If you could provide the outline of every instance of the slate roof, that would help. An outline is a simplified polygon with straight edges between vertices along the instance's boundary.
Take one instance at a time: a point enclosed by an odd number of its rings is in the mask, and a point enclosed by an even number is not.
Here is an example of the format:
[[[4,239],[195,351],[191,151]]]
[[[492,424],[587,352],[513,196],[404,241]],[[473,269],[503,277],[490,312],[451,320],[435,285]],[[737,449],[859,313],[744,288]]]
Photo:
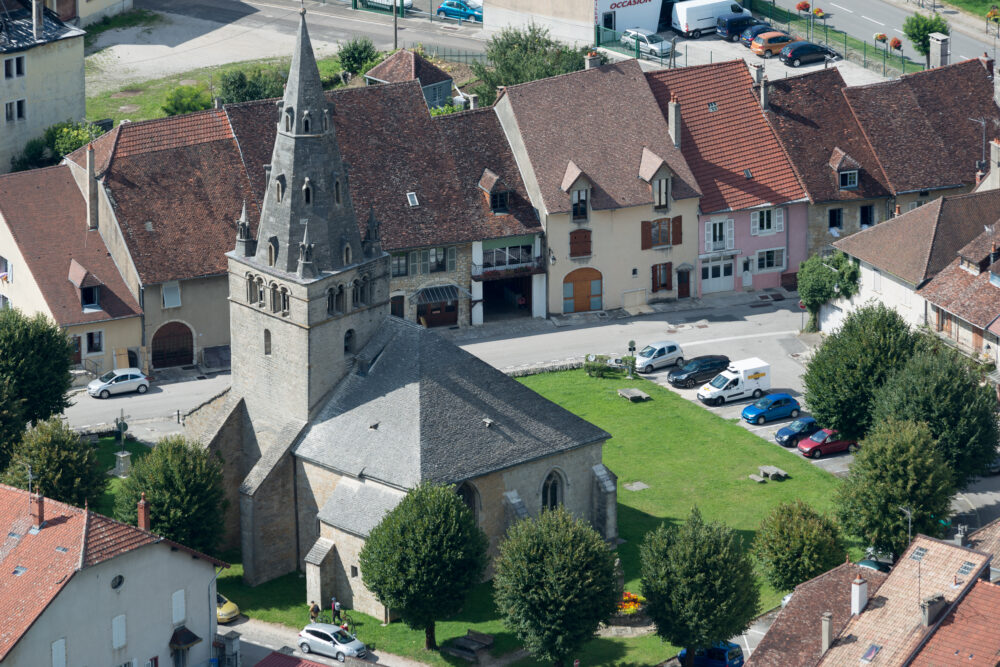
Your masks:
[[[0,662],[5,657],[76,572],[150,544],[163,543],[169,547],[183,550],[214,565],[229,567],[225,563],[136,527],[121,523],[98,514],[47,498],[43,500],[44,525],[33,534],[28,492],[0,483],[0,526],[6,527],[7,534],[0,542]],[[20,575],[13,572],[19,567],[24,569]]]
[[[896,193],[975,184],[976,162],[982,155],[982,127],[968,118],[985,118],[988,128],[996,128],[1000,123],[1000,109],[993,100],[994,86],[986,60],[974,59],[907,75],[888,81],[844,89],[844,94],[886,174],[889,187]]]
[[[671,96],[676,95],[681,105],[681,149],[696,178],[702,193],[701,210],[708,213],[782,204],[805,199],[806,195],[789,159],[763,114],[753,92],[753,83],[744,60],[736,60],[708,65],[687,67],[646,73],[649,86],[666,118]],[[743,172],[748,168],[753,176],[749,180]]]
[[[986,329],[1000,314],[1000,287],[990,283],[991,271],[1000,274],[1000,262],[996,262],[989,268],[978,274],[971,273],[960,265],[960,259],[957,258],[922,288],[917,293],[931,303],[976,327]]]
[[[827,68],[805,74],[772,81],[769,85],[769,111],[766,115],[800,178],[812,202],[841,201],[888,197],[889,193],[886,178],[843,93],[846,86],[838,68]],[[840,189],[837,166],[843,169],[859,169],[858,188]]]
[[[7,224],[55,321],[62,326],[134,317],[142,314],[139,305],[125,284],[99,232],[87,230],[86,204],[67,165],[61,165],[0,176],[0,213]],[[74,263],[85,272],[80,276],[84,286],[100,284],[99,309],[83,311],[79,288],[71,282],[70,271]],[[18,279],[15,267],[14,281]]]
[[[540,189],[545,208],[551,214],[571,211],[571,197],[561,186],[569,163],[574,162],[592,183],[590,207],[595,211],[652,204],[652,192],[649,184],[641,180],[638,175],[643,149],[647,148],[665,160],[674,174],[672,195],[676,200],[697,197],[700,193],[695,177],[681,153],[673,145],[665,119],[652,96],[641,69],[635,59],[507,87],[504,93],[509,102]]]
[[[747,663],[747,667],[802,667],[816,664],[821,656],[821,617],[826,612],[832,612],[832,636],[837,636],[851,618],[851,584],[859,575],[867,581],[869,598],[874,598],[888,575],[849,562],[838,566],[810,580],[797,585],[788,603],[780,612],[755,649]]]
[[[945,619],[910,664],[914,667],[936,667],[942,665],[967,665],[979,667],[995,667],[1000,661],[1000,634],[996,631],[1000,622],[1000,586],[980,579]]]
[[[983,231],[983,226],[992,224],[1000,218],[1000,191],[994,190],[938,198],[920,207],[839,240],[833,244],[836,248],[908,283],[917,286],[942,271],[955,257],[959,250]]]
[[[434,333],[410,322],[389,316],[358,356],[372,363],[366,374],[350,373],[337,386],[296,447],[294,455],[354,477],[380,481],[401,488],[410,488],[425,480],[440,483],[458,482],[610,438],[609,434],[536,393]]]
[[[394,508],[403,499],[405,494],[375,482],[363,482],[348,478],[342,478],[327,501],[317,515],[322,522],[365,539],[385,515]]]
[[[40,38],[35,40],[31,8],[31,0],[22,0],[23,4],[5,3],[3,14],[3,28],[0,32],[0,53],[9,54],[27,50],[40,44],[54,42],[75,37],[81,37],[85,34],[84,30],[64,23],[58,17],[58,13],[44,7]]]
[[[989,555],[918,534],[896,563],[875,596],[869,595],[868,605],[860,615],[852,617],[818,664],[827,667],[837,665],[856,667],[864,653],[873,645],[880,646],[875,665],[904,665],[932,630],[922,625],[919,600],[941,593],[949,607],[970,588],[989,562]]]
[[[450,75],[418,54],[405,49],[401,49],[367,72],[363,76],[384,83],[399,83],[418,79],[422,87],[453,79]]]

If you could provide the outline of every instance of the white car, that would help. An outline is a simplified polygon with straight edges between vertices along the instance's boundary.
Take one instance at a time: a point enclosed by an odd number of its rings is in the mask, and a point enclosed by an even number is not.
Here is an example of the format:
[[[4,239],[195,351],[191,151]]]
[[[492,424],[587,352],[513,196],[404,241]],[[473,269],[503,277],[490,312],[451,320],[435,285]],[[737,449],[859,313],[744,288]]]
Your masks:
[[[300,651],[304,654],[315,653],[332,657],[341,662],[345,662],[345,657],[364,659],[367,654],[366,646],[357,638],[336,625],[323,623],[313,623],[306,626],[298,635],[298,643]]]
[[[93,397],[108,398],[113,394],[118,394],[132,392],[143,394],[149,389],[149,379],[137,368],[127,368],[123,369],[115,369],[90,382],[87,387],[88,394]]]
[[[684,362],[684,354],[680,345],[673,341],[659,341],[646,346],[637,353],[635,368],[641,372],[649,373],[656,369],[671,365],[682,366]]]

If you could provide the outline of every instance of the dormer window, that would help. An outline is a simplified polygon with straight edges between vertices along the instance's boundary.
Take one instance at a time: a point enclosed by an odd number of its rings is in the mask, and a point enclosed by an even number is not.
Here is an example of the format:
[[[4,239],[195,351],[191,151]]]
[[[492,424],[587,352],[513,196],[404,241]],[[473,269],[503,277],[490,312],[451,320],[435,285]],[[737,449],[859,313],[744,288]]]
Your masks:
[[[414,207],[418,206],[419,202],[417,196],[415,192],[408,192],[406,196],[410,207]]]
[[[572,191],[572,220],[587,220],[589,215],[588,200],[588,190],[584,189],[580,189]]]
[[[653,180],[653,200],[655,209],[660,210],[669,208],[670,187],[670,178],[658,178]]]
[[[99,286],[92,286],[90,287],[83,287],[80,289],[81,299],[81,303],[84,310],[93,309],[99,309]]]
[[[499,191],[490,194],[490,205],[491,209],[494,214],[507,213],[509,212],[509,191]]]
[[[847,171],[843,171],[839,173],[839,181],[841,189],[850,189],[858,187],[858,170],[849,170]]]

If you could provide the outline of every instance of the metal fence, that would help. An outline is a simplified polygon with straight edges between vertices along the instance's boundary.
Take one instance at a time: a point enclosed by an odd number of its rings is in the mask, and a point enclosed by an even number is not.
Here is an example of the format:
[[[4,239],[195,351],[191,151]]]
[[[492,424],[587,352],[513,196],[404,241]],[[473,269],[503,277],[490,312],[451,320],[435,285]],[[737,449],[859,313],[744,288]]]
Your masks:
[[[670,55],[661,56],[653,54],[643,48],[637,40],[630,39],[622,40],[624,33],[600,26],[595,26],[595,47],[600,47],[639,59],[644,59],[659,63],[660,65],[669,67],[676,66],[676,55],[672,60]],[[671,48],[670,54],[676,54],[677,38],[670,40]]]
[[[470,65],[474,63],[490,64],[488,57],[485,53],[469,52],[435,46],[429,46],[419,43],[402,43],[402,47],[422,53],[425,57]]]

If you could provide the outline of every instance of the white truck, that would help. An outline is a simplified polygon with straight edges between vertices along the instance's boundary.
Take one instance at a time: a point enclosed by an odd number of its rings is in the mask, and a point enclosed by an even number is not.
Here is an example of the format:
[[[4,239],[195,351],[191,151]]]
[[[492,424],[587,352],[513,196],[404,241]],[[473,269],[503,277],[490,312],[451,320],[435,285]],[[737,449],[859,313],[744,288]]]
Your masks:
[[[770,365],[758,358],[749,358],[731,362],[728,368],[699,389],[697,396],[703,403],[710,405],[721,405],[730,400],[749,397],[758,398],[771,388]]]
[[[751,11],[732,0],[686,0],[674,3],[672,10],[671,26],[674,31],[688,38],[697,39],[703,35],[714,34],[716,30],[717,20],[720,16],[732,13],[750,15]]]

